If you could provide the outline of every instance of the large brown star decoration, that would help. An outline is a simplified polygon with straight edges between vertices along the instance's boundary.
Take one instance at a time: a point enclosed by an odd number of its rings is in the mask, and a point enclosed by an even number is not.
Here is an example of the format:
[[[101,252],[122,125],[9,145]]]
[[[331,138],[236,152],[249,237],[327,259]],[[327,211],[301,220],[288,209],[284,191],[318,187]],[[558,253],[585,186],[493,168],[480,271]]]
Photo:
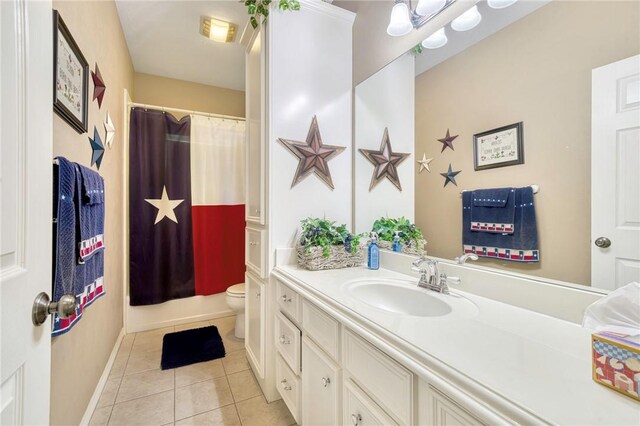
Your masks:
[[[448,147],[454,150],[453,143],[453,141],[460,135],[450,136],[449,128],[447,132],[445,137],[437,140],[443,144],[442,148],[441,153]]]
[[[95,72],[91,70],[91,74],[94,85],[93,99],[98,101],[99,108],[101,108],[102,103],[105,91],[106,91],[106,86],[103,80],[99,69],[97,63],[95,65]]]
[[[318,125],[316,116],[314,116],[305,142],[279,138],[277,140],[299,159],[299,163],[291,187],[293,187],[306,177],[313,172],[333,190],[334,187],[328,165],[328,161],[345,150],[345,147],[328,145],[323,144]]]
[[[367,159],[370,162],[375,166],[370,185],[369,192],[382,180],[386,177],[402,192],[402,189],[397,170],[397,166],[411,154],[407,153],[397,153],[392,151],[390,140],[388,132],[388,128],[385,128],[381,145],[379,150],[373,150],[359,149],[360,153],[364,155]]]

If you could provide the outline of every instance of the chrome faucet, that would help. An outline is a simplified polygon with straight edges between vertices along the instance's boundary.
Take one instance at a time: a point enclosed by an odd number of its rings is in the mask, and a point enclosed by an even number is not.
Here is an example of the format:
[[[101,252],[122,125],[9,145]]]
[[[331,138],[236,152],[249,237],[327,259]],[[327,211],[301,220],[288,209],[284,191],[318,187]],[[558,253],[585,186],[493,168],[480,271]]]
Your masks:
[[[421,274],[418,284],[419,287],[445,294],[449,294],[449,290],[447,284],[447,278],[446,273],[438,274],[438,262],[434,260],[421,256],[421,257],[412,262],[412,270]],[[427,268],[422,268],[422,264],[426,264]]]
[[[467,253],[455,258],[454,260],[457,264],[461,265],[465,264],[466,261],[470,259],[475,261],[479,259],[479,256],[473,253]]]

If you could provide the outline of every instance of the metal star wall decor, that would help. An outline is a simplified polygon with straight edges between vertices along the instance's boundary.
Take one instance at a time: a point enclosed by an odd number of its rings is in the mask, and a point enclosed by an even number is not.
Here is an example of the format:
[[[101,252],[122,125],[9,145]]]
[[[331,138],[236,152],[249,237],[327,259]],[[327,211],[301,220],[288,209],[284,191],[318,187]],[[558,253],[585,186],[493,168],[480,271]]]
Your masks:
[[[105,144],[110,148],[111,148],[113,139],[114,139],[115,133],[115,128],[111,118],[108,112],[107,113],[106,121],[103,123],[105,130]]]
[[[94,134],[93,138],[89,137],[89,139],[92,150],[91,167],[95,164],[98,170],[100,169],[101,163],[104,155],[105,149],[101,139],[98,130],[94,125]]]
[[[420,173],[424,170],[426,170],[430,173],[431,172],[430,168],[430,164],[433,159],[433,158],[426,159],[426,154],[423,153],[423,155],[422,160],[420,160],[416,161],[420,164],[419,174]]]
[[[277,140],[294,155],[300,160],[291,186],[292,188],[306,177],[312,173],[319,177],[323,182],[333,190],[334,188],[330,171],[328,165],[328,161],[345,150],[345,147],[329,145],[323,144],[316,116],[314,116],[305,142],[280,138]]]
[[[441,153],[448,147],[452,150],[454,150],[453,143],[453,141],[460,135],[450,136],[449,128],[447,132],[445,137],[437,140],[443,144],[442,148]]]
[[[448,171],[444,173],[440,173],[445,179],[444,186],[442,187],[446,187],[449,182],[450,182],[457,186],[456,179],[455,181],[455,176],[461,172],[461,171],[454,171],[453,172],[451,163],[450,162],[448,169]]]
[[[397,166],[408,157],[410,156],[410,153],[397,153],[392,151],[390,140],[388,132],[388,128],[385,128],[381,145],[379,150],[373,150],[359,149],[360,153],[364,155],[375,167],[372,177],[369,190],[370,191],[382,180],[386,177],[402,192],[402,189],[397,170]]]
[[[104,82],[97,64],[96,62],[95,67],[95,72],[91,70],[91,74],[94,85],[93,97],[92,101],[97,99],[98,103],[100,109],[102,104],[105,91],[106,91],[106,86]]]

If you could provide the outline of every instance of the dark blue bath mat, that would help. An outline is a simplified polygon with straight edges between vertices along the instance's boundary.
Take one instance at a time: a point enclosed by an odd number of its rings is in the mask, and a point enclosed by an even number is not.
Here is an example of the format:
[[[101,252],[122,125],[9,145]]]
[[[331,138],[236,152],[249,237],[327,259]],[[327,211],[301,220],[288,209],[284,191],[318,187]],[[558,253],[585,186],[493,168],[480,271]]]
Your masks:
[[[205,327],[166,334],[163,339],[161,366],[162,370],[170,369],[220,358],[225,357],[225,349],[219,332],[216,326],[209,326]]]

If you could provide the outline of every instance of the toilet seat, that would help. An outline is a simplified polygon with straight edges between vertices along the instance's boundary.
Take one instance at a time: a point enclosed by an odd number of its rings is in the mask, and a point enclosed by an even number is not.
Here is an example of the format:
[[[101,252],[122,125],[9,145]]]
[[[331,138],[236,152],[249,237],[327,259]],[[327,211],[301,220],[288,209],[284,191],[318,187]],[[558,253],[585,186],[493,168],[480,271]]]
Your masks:
[[[230,297],[242,298],[245,297],[245,283],[240,283],[242,284],[238,284],[230,286],[226,291],[226,295]]]

